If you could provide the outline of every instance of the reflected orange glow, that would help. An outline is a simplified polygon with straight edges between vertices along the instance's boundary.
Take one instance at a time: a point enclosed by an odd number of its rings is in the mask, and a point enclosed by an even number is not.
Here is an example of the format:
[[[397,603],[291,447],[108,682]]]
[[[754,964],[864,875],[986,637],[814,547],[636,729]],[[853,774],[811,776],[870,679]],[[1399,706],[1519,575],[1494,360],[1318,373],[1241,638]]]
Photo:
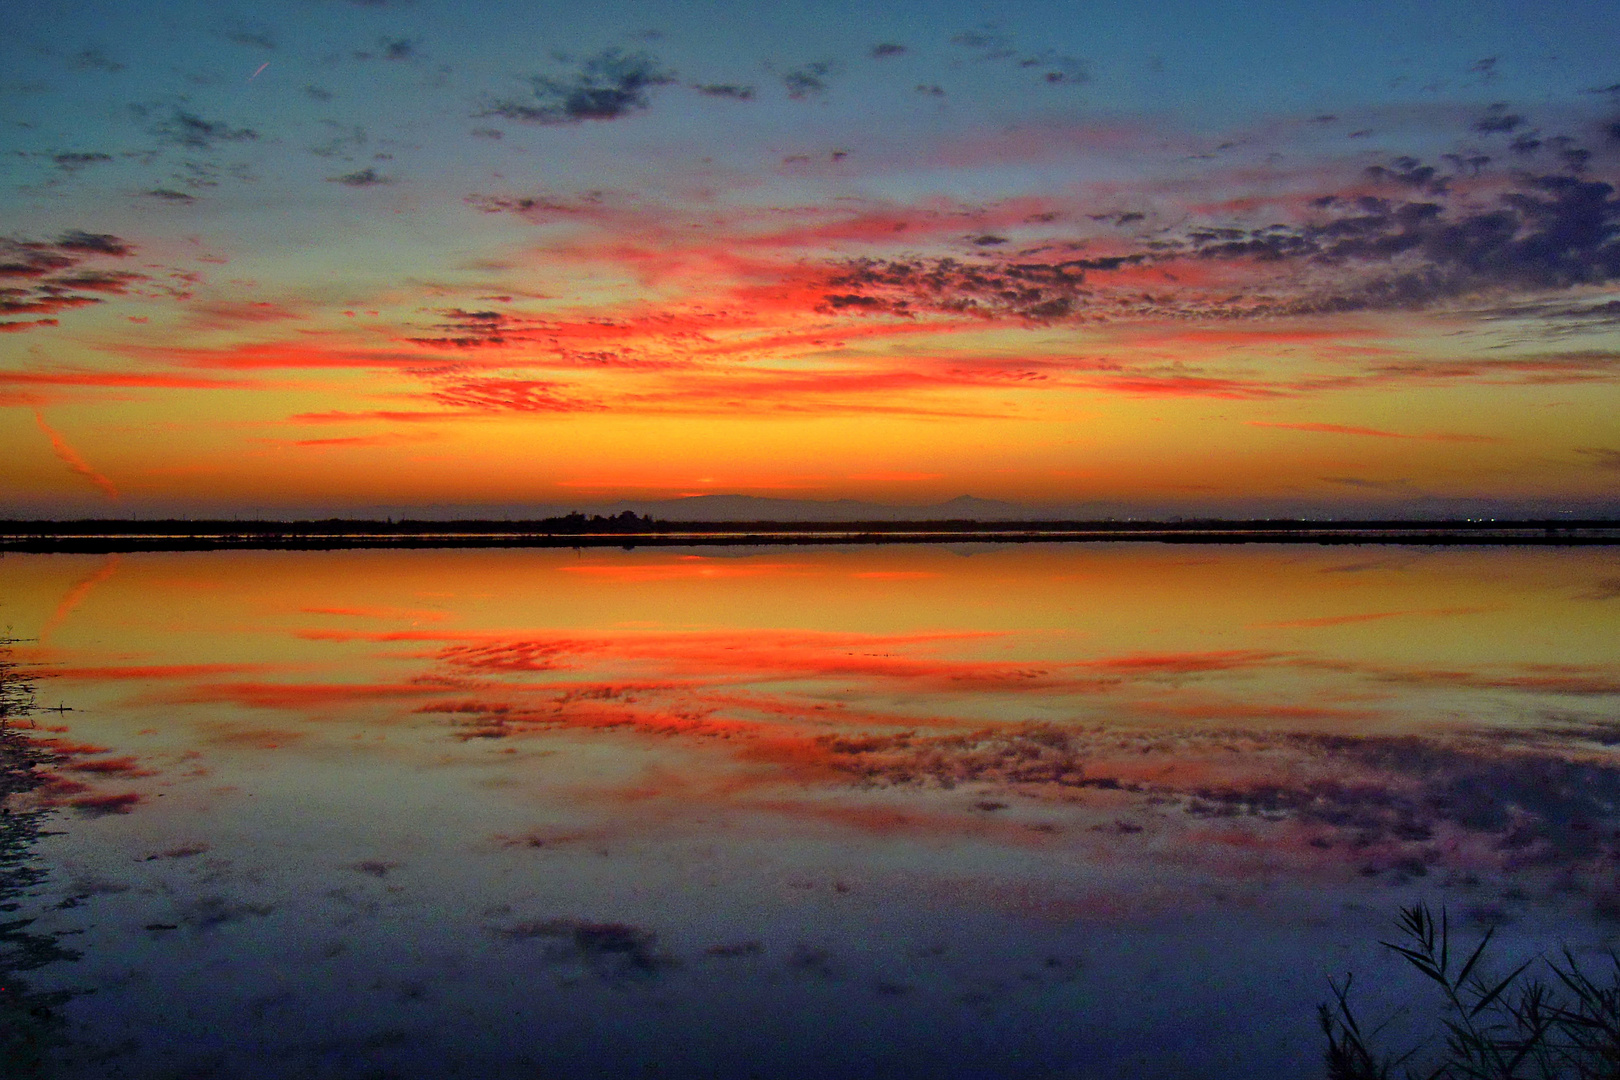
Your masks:
[[[1616,574],[1608,552],[1219,549],[1119,545],[1106,547],[862,548],[708,555],[655,552],[460,551],[128,556],[115,565],[69,557],[8,558],[0,569],[19,618],[54,628],[49,640],[19,650],[53,695],[73,698],[56,779],[41,797],[99,813],[131,810],[143,795],[96,785],[164,783],[344,752],[442,762],[512,750],[503,782],[524,790],[526,753],[590,753],[618,763],[609,775],[572,777],[569,798],[611,816],[634,806],[644,828],[673,828],[686,812],[714,813],[762,828],[846,829],[862,836],[1098,852],[1099,836],[1147,834],[1172,863],[1240,872],[1239,850],[1305,874],[1343,875],[1354,865],[1406,865],[1427,836],[1455,835],[1451,858],[1502,873],[1511,861],[1478,832],[1508,812],[1495,802],[1436,811],[1429,788],[1490,792],[1484,776],[1512,776],[1528,800],[1551,797],[1568,771],[1598,767],[1589,738],[1620,691],[1617,615],[1596,585]],[[1242,827],[1206,828],[1212,818],[1237,818]]]

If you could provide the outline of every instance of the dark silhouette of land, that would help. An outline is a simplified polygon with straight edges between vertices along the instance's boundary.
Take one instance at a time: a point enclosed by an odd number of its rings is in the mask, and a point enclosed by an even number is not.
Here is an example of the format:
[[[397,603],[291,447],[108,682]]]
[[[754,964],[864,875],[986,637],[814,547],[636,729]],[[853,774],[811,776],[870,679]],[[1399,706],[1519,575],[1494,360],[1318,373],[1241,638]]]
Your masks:
[[[184,520],[180,519],[0,520],[0,551],[97,553],[237,549],[315,550],[353,548],[731,546],[927,543],[1136,542],[1219,544],[1250,543],[1575,546],[1620,544],[1620,519],[1463,520],[1363,520],[985,521],[968,519],[901,521],[757,521],[669,522],[624,512],[615,516],[570,515],[533,520],[372,520],[336,518],[293,521]]]

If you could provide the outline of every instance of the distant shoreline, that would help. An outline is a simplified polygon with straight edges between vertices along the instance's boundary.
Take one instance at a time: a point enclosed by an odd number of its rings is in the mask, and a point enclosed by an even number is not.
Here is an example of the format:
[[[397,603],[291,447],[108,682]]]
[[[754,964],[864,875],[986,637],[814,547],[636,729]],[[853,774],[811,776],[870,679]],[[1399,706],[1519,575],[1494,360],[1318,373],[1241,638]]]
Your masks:
[[[376,521],[341,519],[290,522],[146,520],[0,521],[0,553],[120,553],[150,551],[397,549],[454,548],[714,547],[926,543],[1137,542],[1211,544],[1582,546],[1620,546],[1620,520],[1350,521],[1269,520],[984,522],[976,521],[778,522],[669,522],[636,517],[596,518],[573,516],[533,521]]]

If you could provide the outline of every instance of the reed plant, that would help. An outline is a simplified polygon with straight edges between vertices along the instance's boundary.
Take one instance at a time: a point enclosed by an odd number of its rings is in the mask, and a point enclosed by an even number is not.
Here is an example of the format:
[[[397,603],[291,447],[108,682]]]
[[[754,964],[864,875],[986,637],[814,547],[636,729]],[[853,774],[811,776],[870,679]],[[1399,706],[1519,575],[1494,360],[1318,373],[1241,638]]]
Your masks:
[[[1610,950],[1601,972],[1589,972],[1566,946],[1555,961],[1536,956],[1519,964],[1504,976],[1488,974],[1492,927],[1465,956],[1455,948],[1445,909],[1437,917],[1423,902],[1400,911],[1395,941],[1380,941],[1437,988],[1436,1038],[1398,1054],[1376,1047],[1388,1022],[1369,1029],[1360,1022],[1351,1003],[1352,977],[1330,981],[1333,1000],[1319,1006],[1319,1021],[1327,1040],[1326,1063],[1328,1080],[1620,1080],[1620,956]]]

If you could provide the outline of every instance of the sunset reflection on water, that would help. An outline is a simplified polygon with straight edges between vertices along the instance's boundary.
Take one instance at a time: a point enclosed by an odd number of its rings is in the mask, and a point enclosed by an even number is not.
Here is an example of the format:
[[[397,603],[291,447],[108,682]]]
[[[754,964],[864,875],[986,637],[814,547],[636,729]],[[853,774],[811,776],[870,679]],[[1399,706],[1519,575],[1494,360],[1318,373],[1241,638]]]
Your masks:
[[[1312,1010],[1326,974],[1361,956],[1395,905],[1420,895],[1535,942],[1601,943],[1619,912],[1620,566],[1607,551],[1116,545],[672,551],[466,551],[25,556],[0,559],[1,616],[42,688],[36,739],[61,758],[34,800],[63,809],[63,833],[42,844],[60,908],[45,923],[79,931],[84,960],[57,968],[63,983],[98,990],[72,1003],[71,1076],[116,1060],[132,1076],[214,1061],[220,1075],[268,1076],[290,1060],[312,1076],[385,1075],[768,1075],[1247,1075],[1318,1072]]]

